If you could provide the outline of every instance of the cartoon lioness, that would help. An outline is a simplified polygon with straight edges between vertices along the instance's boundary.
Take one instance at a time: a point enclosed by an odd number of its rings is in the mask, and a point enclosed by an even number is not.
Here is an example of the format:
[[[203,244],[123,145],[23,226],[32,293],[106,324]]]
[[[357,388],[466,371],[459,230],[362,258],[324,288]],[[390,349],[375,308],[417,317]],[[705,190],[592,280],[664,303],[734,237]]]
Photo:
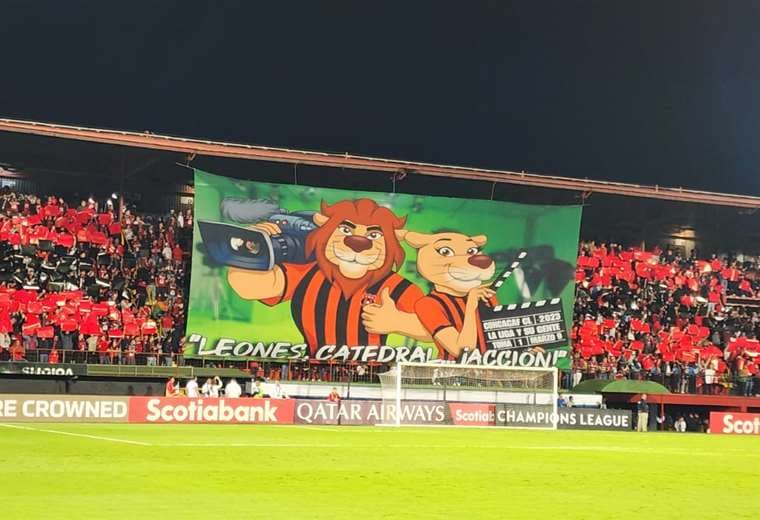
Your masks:
[[[322,203],[320,212],[314,214],[313,219],[318,228],[307,236],[305,247],[307,259],[313,254],[315,260],[302,264],[290,263],[277,264],[270,271],[258,271],[229,267],[228,282],[241,298],[260,301],[271,306],[290,300],[292,317],[313,354],[322,345],[385,345],[387,334],[396,333],[423,340],[430,338],[414,312],[414,304],[424,295],[418,287],[393,271],[403,263],[404,253],[396,234],[403,236],[406,219],[368,199],[343,200],[333,205]],[[273,236],[282,232],[276,223],[267,222],[254,227]]]
[[[495,274],[495,264],[490,257],[481,253],[481,247],[486,244],[487,237],[483,235],[469,236],[453,232],[426,234],[409,231],[405,236],[405,241],[417,250],[417,269],[421,276],[433,284],[434,289],[415,304],[415,311],[423,325],[434,339],[443,359],[458,358],[464,349],[486,349],[478,308],[479,301],[495,304],[495,292],[483,284]]]

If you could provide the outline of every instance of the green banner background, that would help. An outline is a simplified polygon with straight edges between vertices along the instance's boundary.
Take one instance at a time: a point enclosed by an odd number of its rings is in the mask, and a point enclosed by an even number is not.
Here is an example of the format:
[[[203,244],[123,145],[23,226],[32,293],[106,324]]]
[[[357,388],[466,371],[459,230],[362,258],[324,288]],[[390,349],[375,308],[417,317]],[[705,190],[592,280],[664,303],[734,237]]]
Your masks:
[[[188,338],[197,335],[205,337],[210,345],[221,337],[234,338],[239,341],[300,343],[304,340],[292,320],[288,302],[271,307],[258,302],[245,301],[238,297],[226,282],[226,267],[211,267],[205,257],[197,222],[201,220],[225,222],[220,211],[220,204],[224,198],[231,197],[272,200],[288,211],[319,210],[321,200],[331,204],[346,199],[369,198],[400,216],[407,216],[406,228],[413,231],[431,233],[446,229],[470,235],[485,234],[489,238],[483,252],[496,260],[496,273],[502,270],[518,250],[527,249],[529,254],[523,265],[530,292],[530,298],[523,297],[514,275],[500,288],[497,297],[502,304],[561,297],[568,329],[571,325],[574,294],[574,274],[581,215],[581,206],[550,206],[401,194],[338,190],[297,185],[284,185],[241,180],[219,176],[195,170],[195,220],[192,274],[187,331]],[[407,258],[398,273],[416,284],[426,293],[430,290],[429,284],[417,274],[415,266],[416,251],[404,243]],[[395,346],[411,346],[415,341],[396,335],[390,335],[387,344]],[[198,345],[188,340],[185,350],[185,357],[197,356]]]

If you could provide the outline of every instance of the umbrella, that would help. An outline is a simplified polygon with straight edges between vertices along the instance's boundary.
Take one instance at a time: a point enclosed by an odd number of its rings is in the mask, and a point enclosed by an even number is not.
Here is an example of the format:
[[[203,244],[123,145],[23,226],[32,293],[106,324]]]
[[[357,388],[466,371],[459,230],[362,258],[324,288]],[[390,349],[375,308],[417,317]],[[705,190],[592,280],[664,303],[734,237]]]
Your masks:
[[[572,389],[572,393],[583,393],[587,394],[600,393],[609,393],[650,394],[654,395],[659,394],[667,394],[671,392],[662,385],[653,381],[628,380],[624,379],[614,381],[599,379],[585,380]]]

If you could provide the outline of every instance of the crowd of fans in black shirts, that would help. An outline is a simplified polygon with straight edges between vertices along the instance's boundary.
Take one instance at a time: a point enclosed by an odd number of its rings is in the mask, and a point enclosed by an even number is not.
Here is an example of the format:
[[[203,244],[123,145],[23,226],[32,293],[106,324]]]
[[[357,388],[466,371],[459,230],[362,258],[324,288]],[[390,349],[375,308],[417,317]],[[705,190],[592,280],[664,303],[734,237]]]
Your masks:
[[[165,216],[144,216],[127,207],[115,196],[101,201],[90,198],[74,204],[54,196],[44,198],[12,191],[5,187],[0,193],[0,360],[139,364],[180,363],[185,321],[185,310],[193,213],[172,211]]]

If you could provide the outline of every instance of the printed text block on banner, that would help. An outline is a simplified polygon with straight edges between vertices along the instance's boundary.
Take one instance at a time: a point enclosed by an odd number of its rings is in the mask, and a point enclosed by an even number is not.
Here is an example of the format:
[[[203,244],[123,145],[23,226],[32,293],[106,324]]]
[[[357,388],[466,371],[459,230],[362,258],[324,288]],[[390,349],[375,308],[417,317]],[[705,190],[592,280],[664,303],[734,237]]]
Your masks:
[[[495,350],[539,347],[544,348],[553,348],[567,345],[568,339],[561,299],[556,298],[549,300],[542,300],[519,304],[499,305],[492,308],[481,306],[480,313],[485,339],[489,349]]]

